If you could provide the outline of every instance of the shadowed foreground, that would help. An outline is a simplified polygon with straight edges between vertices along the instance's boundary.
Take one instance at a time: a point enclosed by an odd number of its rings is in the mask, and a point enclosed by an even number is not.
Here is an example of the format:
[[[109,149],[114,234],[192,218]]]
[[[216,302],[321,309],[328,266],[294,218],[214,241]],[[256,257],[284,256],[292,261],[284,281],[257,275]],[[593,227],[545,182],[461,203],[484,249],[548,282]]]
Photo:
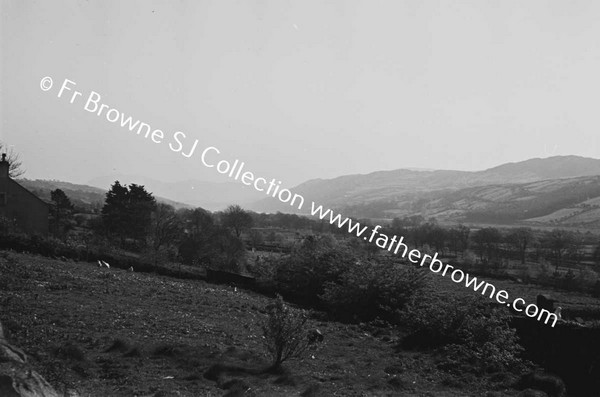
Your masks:
[[[496,377],[495,383],[483,383],[475,377],[457,378],[437,369],[435,356],[430,353],[397,351],[399,336],[388,329],[365,325],[348,325],[309,319],[310,326],[318,328],[325,336],[321,348],[301,359],[287,362],[280,371],[264,371],[270,363],[263,349],[260,323],[266,316],[264,308],[271,300],[257,294],[195,280],[181,280],[149,274],[130,273],[122,270],[99,268],[87,263],[63,262],[25,254],[4,253],[1,259],[0,302],[3,308],[0,318],[8,338],[30,355],[35,368],[60,392],[76,390],[82,396],[142,396],[301,395],[305,396],[358,395],[446,396],[485,395],[488,390],[494,390],[493,396],[511,396],[519,393],[507,387],[516,381],[508,375]]]

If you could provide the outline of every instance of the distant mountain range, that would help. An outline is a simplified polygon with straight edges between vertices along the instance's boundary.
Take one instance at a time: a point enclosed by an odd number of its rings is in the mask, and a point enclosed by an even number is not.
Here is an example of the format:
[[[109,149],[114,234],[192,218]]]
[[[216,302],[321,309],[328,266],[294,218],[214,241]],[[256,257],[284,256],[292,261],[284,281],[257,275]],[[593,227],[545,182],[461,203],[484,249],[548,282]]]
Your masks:
[[[382,171],[360,175],[348,175],[326,180],[320,179],[311,180],[294,187],[292,191],[303,196],[307,202],[305,213],[310,209],[310,201],[338,210],[346,216],[362,218],[390,218],[418,214],[428,217],[434,217],[440,221],[459,222],[554,225],[600,227],[600,160],[575,156],[557,156],[543,159],[537,158],[515,163],[509,163],[485,170],[475,172],[443,170],[405,170]],[[252,209],[265,212],[287,211],[294,210],[270,197],[253,204]]]
[[[383,219],[419,214],[426,218],[435,217],[438,221],[455,223],[459,222],[600,228],[600,160],[575,156],[558,156],[542,159],[537,158],[515,163],[509,163],[485,170],[476,172],[445,170],[404,169],[338,177],[331,179],[316,179],[305,182],[290,190],[301,195],[306,199],[304,210],[295,213],[309,215],[310,201],[340,211],[343,215],[360,218]],[[116,179],[125,184],[135,183],[143,185],[161,201],[178,207],[187,206],[219,211],[231,204],[239,204],[246,208],[261,212],[294,212],[293,208],[238,182],[217,183],[197,181],[163,182],[140,176],[114,175],[90,180],[89,185],[79,185],[56,181],[20,180],[24,186],[44,198],[49,199],[50,189],[61,188],[75,202],[102,205],[106,192]]]

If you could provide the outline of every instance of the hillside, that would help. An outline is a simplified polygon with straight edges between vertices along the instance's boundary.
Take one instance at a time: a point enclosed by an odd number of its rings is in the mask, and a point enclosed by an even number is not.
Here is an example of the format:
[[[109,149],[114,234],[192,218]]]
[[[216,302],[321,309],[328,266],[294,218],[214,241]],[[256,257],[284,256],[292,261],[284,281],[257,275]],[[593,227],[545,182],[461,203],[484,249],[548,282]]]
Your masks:
[[[347,175],[328,180],[321,179],[311,180],[294,187],[294,191],[315,202],[340,211],[345,215],[363,218],[389,219],[409,215],[420,214],[427,218],[434,217],[443,222],[462,222],[600,228],[600,160],[573,156],[558,156],[544,159],[533,159],[521,162],[504,164],[487,170],[474,172],[445,170],[424,170],[406,169],[376,172],[363,175]],[[239,183],[218,183],[194,181],[165,183],[148,178],[122,176],[121,183],[141,183],[161,201],[178,208],[196,206],[214,210],[223,209],[226,205],[236,203],[260,212],[290,212],[292,208],[270,198],[251,202],[264,195]],[[106,190],[94,186],[73,184],[65,182],[21,179],[19,183],[48,201],[52,189],[60,188],[69,196],[76,206],[99,209],[104,201]],[[94,184],[110,186],[112,177],[94,179]]]
[[[54,180],[41,180],[17,179],[18,183],[38,196],[46,201],[50,201],[50,191],[57,189],[62,189],[76,207],[91,209],[100,209],[104,203],[106,193],[111,185],[109,183],[106,189]],[[154,195],[158,202],[169,204],[176,208],[186,208],[190,205],[160,197],[155,194]],[[153,193],[152,190],[146,189]]]
[[[399,170],[382,171],[364,175],[349,175],[327,180],[311,180],[292,189],[307,199],[339,210],[350,216],[374,218],[388,218],[421,213],[426,217],[432,216],[444,221],[499,222],[504,223],[527,222],[543,225],[572,225],[591,227],[600,226],[600,211],[595,211],[597,203],[592,200],[600,195],[600,185],[596,176],[600,174],[600,160],[573,156],[559,156],[543,159],[533,159],[516,163],[510,163],[482,171],[473,172],[444,170],[432,171]],[[271,200],[263,200],[255,204],[255,209],[272,212],[290,210]]]
[[[414,213],[420,213],[427,217],[434,217],[439,220],[457,222],[492,223],[526,223],[532,225],[551,226],[573,226],[593,228],[600,227],[600,203],[597,202],[600,197],[600,176],[547,180],[528,183],[479,186],[451,191],[437,191],[424,194],[400,197],[395,203],[383,202],[370,204],[372,208],[382,208],[382,212],[385,217],[400,217]],[[355,206],[354,211],[366,211],[368,207]],[[384,209],[386,204],[395,206],[392,210]]]
[[[58,261],[29,255],[4,253],[0,260],[0,269],[7,277],[0,281],[0,300],[3,304],[0,320],[10,341],[23,348],[31,356],[35,368],[58,390],[77,390],[81,396],[219,396],[223,395],[284,396],[438,395],[449,396],[483,395],[485,389],[478,379],[465,377],[452,383],[447,381],[454,378],[435,367],[435,357],[428,353],[397,351],[398,337],[395,332],[366,325],[350,325],[310,318],[310,327],[317,327],[326,336],[321,348],[297,360],[286,362],[284,372],[274,374],[259,372],[269,364],[262,342],[260,324],[266,317],[264,308],[271,300],[258,294],[198,281],[176,279],[149,274],[131,273],[116,269],[100,269],[90,264]],[[506,397],[519,393],[498,382],[498,389],[507,389]],[[224,365],[241,369],[226,371]],[[503,378],[505,385],[512,380]]]

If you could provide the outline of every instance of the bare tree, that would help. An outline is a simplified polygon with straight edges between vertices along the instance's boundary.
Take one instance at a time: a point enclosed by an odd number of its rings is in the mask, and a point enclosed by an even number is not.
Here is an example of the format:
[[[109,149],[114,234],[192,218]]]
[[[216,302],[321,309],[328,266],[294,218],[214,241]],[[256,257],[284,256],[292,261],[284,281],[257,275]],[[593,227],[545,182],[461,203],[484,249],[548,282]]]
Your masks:
[[[463,252],[468,248],[468,244],[470,232],[469,228],[461,224],[456,227],[449,229],[447,233],[451,249],[457,257],[459,251]]]
[[[498,253],[500,244],[503,239],[501,232],[497,229],[493,227],[488,227],[477,230],[473,235],[473,239],[478,249],[481,259],[484,260],[490,261],[496,257]]]
[[[507,241],[515,248],[519,255],[521,260],[521,264],[525,264],[527,250],[532,243],[534,236],[532,229],[524,227],[520,227],[511,231],[507,237]]]
[[[158,203],[152,215],[151,232],[151,238],[154,251],[154,259],[156,264],[159,251],[161,247],[171,244],[177,240],[181,233],[182,229],[179,219],[173,207],[167,204]]]
[[[231,205],[223,212],[222,217],[222,221],[224,226],[232,229],[235,233],[236,237],[240,237],[241,233],[243,230],[251,227],[253,223],[253,219],[251,215],[246,211],[242,209],[239,205]]]
[[[574,236],[572,232],[562,229],[553,229],[552,231],[546,232],[545,239],[546,245],[552,254],[556,262],[556,267],[555,271],[558,271],[559,267],[562,263],[564,257],[567,252],[572,245],[574,240]]]
[[[17,178],[23,175],[25,171],[22,166],[22,162],[21,162],[18,154],[10,147],[7,149],[5,144],[2,142],[0,142],[0,153],[6,153],[6,159],[9,163],[9,176],[12,178]]]

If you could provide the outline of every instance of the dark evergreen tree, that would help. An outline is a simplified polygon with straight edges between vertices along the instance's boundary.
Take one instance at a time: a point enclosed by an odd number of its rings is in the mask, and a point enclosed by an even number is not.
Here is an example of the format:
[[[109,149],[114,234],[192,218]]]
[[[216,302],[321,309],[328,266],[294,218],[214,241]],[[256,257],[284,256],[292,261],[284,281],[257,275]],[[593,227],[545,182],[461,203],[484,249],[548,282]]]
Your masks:
[[[73,215],[73,205],[67,195],[60,189],[51,190],[51,200],[53,204],[50,211],[51,219],[51,231],[57,236],[63,236],[71,226],[70,221]]]
[[[128,190],[126,186],[122,186],[119,181],[115,181],[106,195],[105,203],[102,209],[102,222],[105,232],[110,236],[115,236],[124,239],[126,235],[127,224],[128,220],[127,211]]]
[[[152,219],[152,215],[156,208],[156,201],[152,194],[147,192],[143,186],[134,184],[130,184],[127,203],[127,210],[129,217],[129,226],[128,224],[129,237],[141,242],[145,241],[151,229]]]
[[[105,231],[108,235],[120,238],[122,243],[127,238],[134,239],[140,243],[144,244],[149,234],[152,221],[152,214],[156,206],[156,202],[152,194],[147,192],[144,187],[140,185],[132,184],[129,187],[121,185],[117,180],[106,194],[105,204],[102,210],[102,220]]]

